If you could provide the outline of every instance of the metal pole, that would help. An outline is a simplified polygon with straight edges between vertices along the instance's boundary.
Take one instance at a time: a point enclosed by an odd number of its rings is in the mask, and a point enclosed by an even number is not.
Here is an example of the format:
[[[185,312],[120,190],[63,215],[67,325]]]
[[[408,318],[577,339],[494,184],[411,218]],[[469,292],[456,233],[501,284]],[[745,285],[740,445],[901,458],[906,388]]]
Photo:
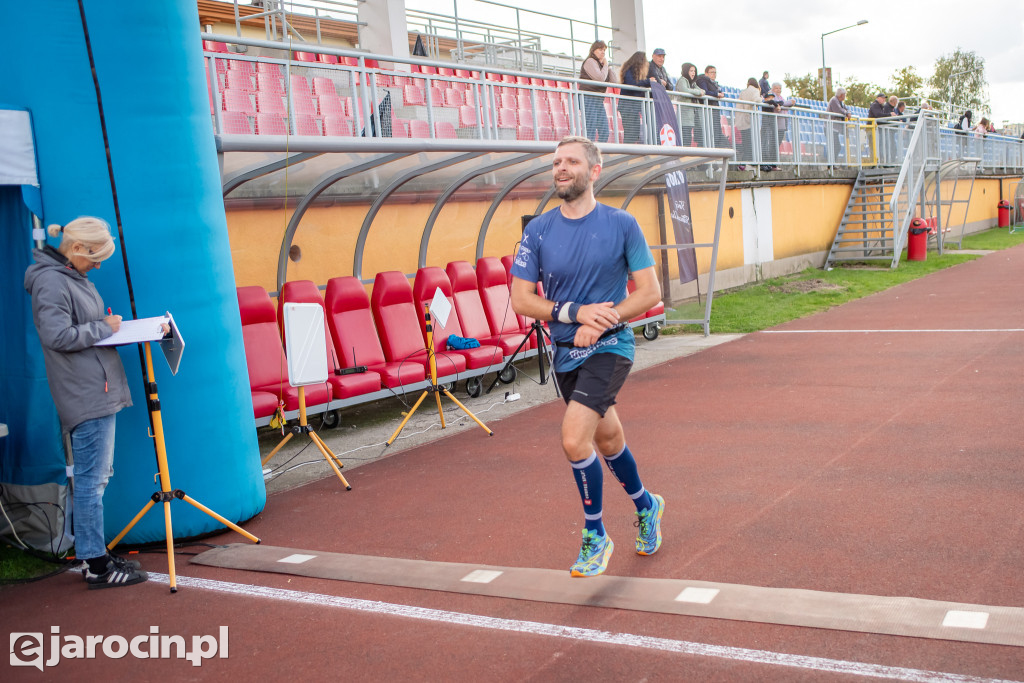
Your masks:
[[[826,68],[824,45],[824,40],[825,34],[821,34],[822,71],[821,79],[822,93],[822,101],[827,103],[829,101],[827,95],[825,80]]]

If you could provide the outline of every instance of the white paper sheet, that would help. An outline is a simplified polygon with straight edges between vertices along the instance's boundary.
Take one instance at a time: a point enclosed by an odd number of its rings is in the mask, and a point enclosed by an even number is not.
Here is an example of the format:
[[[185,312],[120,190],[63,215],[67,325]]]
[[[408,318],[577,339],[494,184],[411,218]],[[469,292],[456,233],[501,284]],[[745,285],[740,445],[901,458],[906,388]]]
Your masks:
[[[113,346],[124,345],[149,341],[157,341],[163,338],[164,334],[161,325],[169,322],[167,315],[134,320],[122,320],[119,330],[109,337],[95,343],[95,346]]]
[[[452,309],[451,304],[438,286],[430,305],[430,311],[434,319],[437,320],[441,328],[445,328]]]

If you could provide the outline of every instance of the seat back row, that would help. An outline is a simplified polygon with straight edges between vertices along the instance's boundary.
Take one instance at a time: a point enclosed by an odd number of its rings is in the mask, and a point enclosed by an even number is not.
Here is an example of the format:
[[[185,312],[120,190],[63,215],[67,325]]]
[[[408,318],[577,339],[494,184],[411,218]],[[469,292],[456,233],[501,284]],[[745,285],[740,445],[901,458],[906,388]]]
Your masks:
[[[265,424],[281,404],[285,411],[298,410],[298,390],[289,384],[282,313],[285,303],[316,303],[324,309],[326,322],[325,339],[330,376],[325,384],[305,387],[306,406],[325,406],[333,401],[351,399],[375,400],[396,391],[402,392],[422,386],[429,377],[424,306],[432,301],[439,289],[452,307],[446,324],[433,323],[433,345],[438,377],[472,376],[497,369],[526,337],[510,306],[507,270],[499,258],[487,256],[479,261],[476,272],[467,261],[449,263],[446,271],[436,267],[419,269],[412,287],[404,274],[397,271],[377,273],[370,297],[361,281],[353,276],[333,278],[327,283],[325,297],[312,281],[293,281],[282,285],[276,310],[267,292],[259,285],[237,288],[255,418]],[[447,344],[451,335],[476,338],[481,345],[473,349],[453,349]]]

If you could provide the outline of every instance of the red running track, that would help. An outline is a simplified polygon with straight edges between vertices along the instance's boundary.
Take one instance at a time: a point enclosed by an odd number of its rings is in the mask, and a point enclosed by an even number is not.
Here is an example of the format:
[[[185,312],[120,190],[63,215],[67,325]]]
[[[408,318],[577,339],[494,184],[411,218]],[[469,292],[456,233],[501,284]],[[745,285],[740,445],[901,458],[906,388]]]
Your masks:
[[[618,546],[608,571],[613,575],[729,582],[750,585],[1024,607],[1024,475],[1020,445],[1024,440],[1024,247],[1002,251],[808,318],[633,374],[620,396],[619,410],[647,487],[665,496],[664,547],[652,558],[631,554],[632,504],[607,485],[605,521]],[[159,680],[169,676],[221,681],[243,677],[376,680],[575,680],[828,681],[872,679],[969,680],[973,677],[1024,680],[1024,648],[677,616],[341,582],[190,565],[179,555],[180,591],[172,596],[160,582],[114,591],[86,591],[79,577],[68,575],[0,591],[0,619],[7,631],[110,635],[162,634],[215,636],[222,625],[230,628],[230,656],[193,666],[186,661],[122,659],[66,660],[46,670],[87,680]],[[332,477],[270,498],[264,513],[244,526],[273,546],[377,556],[567,570],[578,549],[581,508],[569,469],[557,447],[561,407],[553,402],[491,424],[495,437],[470,430],[350,471],[350,493]],[[292,592],[273,597],[189,586],[185,577]],[[35,667],[4,670],[3,680],[42,680]],[[141,555],[146,569],[167,572],[163,555]],[[227,533],[212,542],[235,543],[241,538]]]

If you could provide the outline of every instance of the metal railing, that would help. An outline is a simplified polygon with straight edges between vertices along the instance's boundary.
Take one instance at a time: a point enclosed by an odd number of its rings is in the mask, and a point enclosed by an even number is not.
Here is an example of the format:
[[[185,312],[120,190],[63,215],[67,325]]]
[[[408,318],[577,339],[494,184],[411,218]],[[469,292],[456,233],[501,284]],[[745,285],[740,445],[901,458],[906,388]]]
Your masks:
[[[923,191],[926,172],[929,165],[933,165],[933,170],[938,168],[937,122],[931,116],[923,115],[915,121],[906,146],[903,162],[889,201],[890,213],[892,217],[893,257],[891,268],[898,265],[901,254],[901,249],[912,219],[920,212],[918,206],[924,203]],[[894,138],[903,134],[903,125],[897,131],[884,136],[882,143],[884,148],[895,147],[901,141]],[[880,133],[888,133],[886,125],[876,127]]]
[[[354,51],[304,45],[301,49],[323,61],[296,61],[287,44],[204,34],[203,39],[264,48],[260,57],[207,51],[208,78],[218,86],[211,89],[211,112],[217,133],[453,138],[457,139],[556,141],[566,134],[584,134],[601,141],[658,145],[652,99],[623,96],[614,89],[608,92],[587,91],[586,86],[609,86],[573,78],[546,79],[502,69],[467,70],[449,62],[373,55]],[[672,92],[683,145],[734,150],[734,166],[752,166],[755,176],[774,166],[835,168],[896,167],[902,165],[912,139],[916,117],[883,122],[855,118],[846,122],[825,111],[796,106],[777,113],[763,110],[761,104],[732,98],[695,98]],[[979,138],[935,126],[936,154],[942,161],[967,155],[982,158],[981,168],[1016,172],[1024,167],[1024,142],[999,136]]]

